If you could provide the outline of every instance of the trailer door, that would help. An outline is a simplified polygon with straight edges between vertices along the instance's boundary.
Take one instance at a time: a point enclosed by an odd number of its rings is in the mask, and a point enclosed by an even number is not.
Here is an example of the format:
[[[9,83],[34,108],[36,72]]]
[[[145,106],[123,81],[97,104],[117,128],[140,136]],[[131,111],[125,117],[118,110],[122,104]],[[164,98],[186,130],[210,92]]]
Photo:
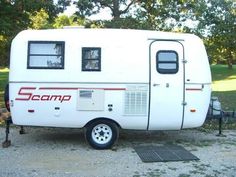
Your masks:
[[[150,44],[150,104],[148,130],[170,130],[181,129],[183,120],[184,98],[184,52],[183,45],[178,41],[155,41]]]

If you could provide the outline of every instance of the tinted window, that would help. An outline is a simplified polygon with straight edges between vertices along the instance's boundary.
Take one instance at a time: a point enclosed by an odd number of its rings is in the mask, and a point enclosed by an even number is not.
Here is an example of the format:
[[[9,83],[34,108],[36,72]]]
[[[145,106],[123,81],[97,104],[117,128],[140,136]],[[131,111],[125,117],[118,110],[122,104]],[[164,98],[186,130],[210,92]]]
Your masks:
[[[40,41],[30,41],[28,44],[28,64],[27,68],[32,69],[63,69],[64,67],[64,42],[54,42],[44,41],[46,42]]]
[[[156,55],[156,68],[159,73],[164,74],[174,74],[178,72],[178,56],[177,52],[173,51],[158,51]]]
[[[93,48],[89,47],[85,47],[83,48],[82,49],[82,71],[101,71],[101,48]]]

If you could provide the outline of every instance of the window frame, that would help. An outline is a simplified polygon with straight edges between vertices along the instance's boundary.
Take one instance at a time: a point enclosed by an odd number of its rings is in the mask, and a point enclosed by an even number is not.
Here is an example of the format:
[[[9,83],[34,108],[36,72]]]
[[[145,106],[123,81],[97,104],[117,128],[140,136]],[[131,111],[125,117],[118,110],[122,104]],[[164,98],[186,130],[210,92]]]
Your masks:
[[[178,73],[179,69],[179,57],[177,52],[173,50],[161,50],[157,52],[156,55],[156,69],[158,73],[163,74],[174,74]],[[160,53],[172,53],[176,54],[176,61],[159,61],[159,57],[158,57]],[[160,64],[176,64],[176,68],[174,69],[162,69],[158,67],[159,65]]]
[[[101,71],[101,47],[82,47],[82,60],[81,71],[90,72],[90,71],[95,72],[93,71],[97,72],[96,71],[98,72]],[[85,56],[85,52],[90,50],[98,50],[98,58],[94,59],[86,59]],[[87,61],[98,61],[98,69],[89,69],[85,68],[86,62]]]
[[[28,41],[28,45],[27,60],[27,69],[64,69],[65,59],[65,41]],[[59,67],[53,67],[37,66],[30,66],[30,57],[32,56],[61,56],[62,59],[61,64],[63,66]],[[31,54],[30,52],[30,48],[31,44],[58,44],[62,46],[62,50],[60,55],[52,54]]]

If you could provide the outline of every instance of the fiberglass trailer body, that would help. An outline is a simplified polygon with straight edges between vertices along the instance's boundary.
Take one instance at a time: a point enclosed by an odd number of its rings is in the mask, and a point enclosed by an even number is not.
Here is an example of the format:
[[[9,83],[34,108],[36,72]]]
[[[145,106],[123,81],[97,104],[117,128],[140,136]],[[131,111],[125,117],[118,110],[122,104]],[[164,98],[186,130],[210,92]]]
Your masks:
[[[19,33],[12,42],[9,83],[10,97],[10,106],[13,123],[19,125],[84,128],[88,142],[94,147],[100,149],[111,147],[118,136],[118,128],[142,130],[176,130],[201,126],[205,120],[210,99],[211,88],[211,77],[207,55],[202,41],[197,37],[191,34],[184,34],[136,30],[108,29],[55,29],[51,30],[29,30]]]

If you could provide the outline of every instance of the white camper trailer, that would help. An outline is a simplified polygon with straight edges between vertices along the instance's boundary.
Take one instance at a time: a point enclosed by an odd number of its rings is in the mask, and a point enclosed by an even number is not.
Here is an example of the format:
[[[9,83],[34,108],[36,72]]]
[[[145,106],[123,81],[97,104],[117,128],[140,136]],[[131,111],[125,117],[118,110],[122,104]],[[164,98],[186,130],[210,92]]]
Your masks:
[[[177,130],[201,126],[205,119],[210,101],[211,87],[211,75],[207,55],[202,41],[196,35],[138,30],[108,29],[54,29],[50,30],[27,30],[20,33],[14,38],[11,48],[11,54],[9,84],[9,100],[13,123],[17,125],[85,128],[86,138],[92,147],[100,149],[110,148],[118,138],[119,128],[125,129],[148,130]]]

